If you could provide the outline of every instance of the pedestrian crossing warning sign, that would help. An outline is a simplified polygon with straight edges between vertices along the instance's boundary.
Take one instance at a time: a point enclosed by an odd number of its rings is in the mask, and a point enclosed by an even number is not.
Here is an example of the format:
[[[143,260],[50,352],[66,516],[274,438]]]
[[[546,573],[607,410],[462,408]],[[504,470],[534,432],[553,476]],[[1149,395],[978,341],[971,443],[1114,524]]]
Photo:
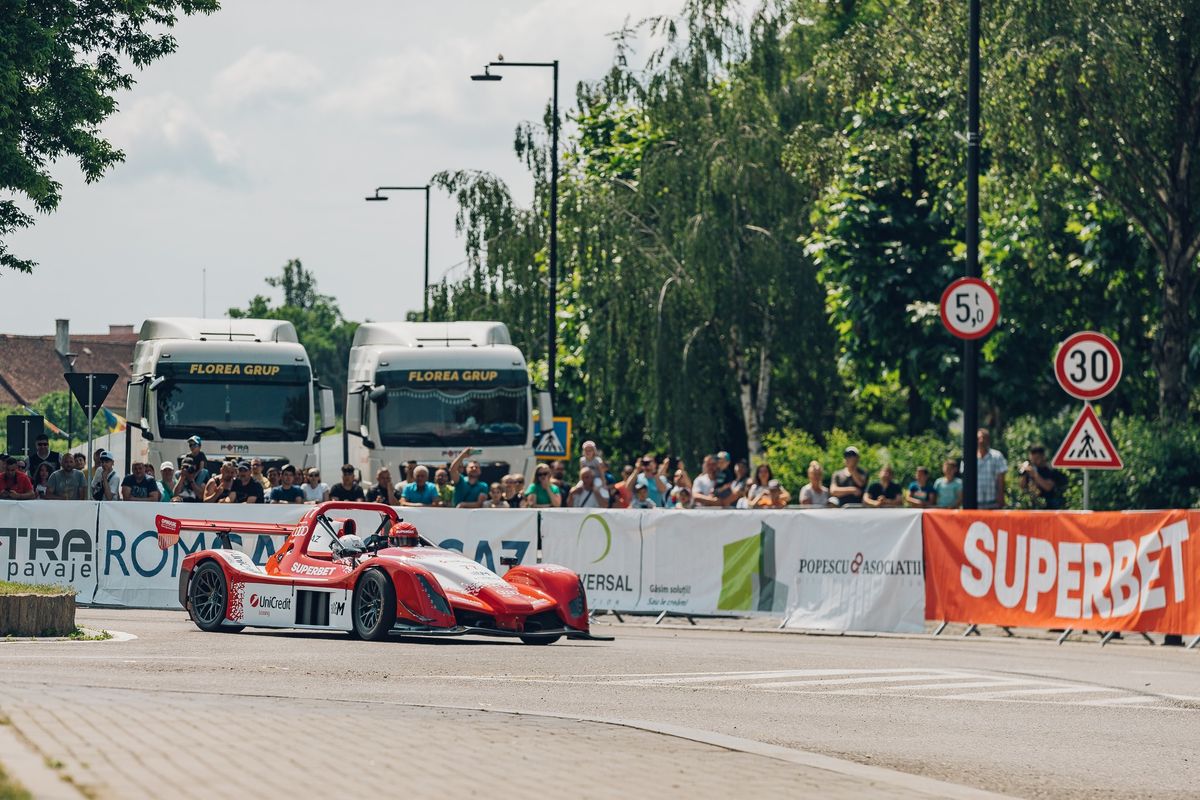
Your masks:
[[[1082,411],[1053,458],[1052,465],[1057,468],[1107,469],[1123,469],[1123,464],[1109,436],[1101,424],[1090,403],[1085,403]]]

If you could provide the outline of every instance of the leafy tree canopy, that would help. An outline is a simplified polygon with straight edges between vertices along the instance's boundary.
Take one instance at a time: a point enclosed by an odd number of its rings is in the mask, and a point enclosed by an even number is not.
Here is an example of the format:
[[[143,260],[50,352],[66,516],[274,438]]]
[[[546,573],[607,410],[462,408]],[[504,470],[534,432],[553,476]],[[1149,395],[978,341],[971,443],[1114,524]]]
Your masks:
[[[116,93],[135,84],[130,66],[140,69],[175,50],[177,41],[168,32],[181,14],[212,13],[220,7],[216,0],[6,0],[0,19],[0,189],[26,197],[38,212],[47,213],[58,207],[61,186],[49,173],[50,164],[63,157],[76,158],[88,182],[98,181],[109,168],[123,159],[123,154],[100,135],[100,126],[117,108]],[[14,200],[0,200],[0,266],[29,273],[36,264],[11,252],[4,242],[6,235],[33,223],[33,217]]]

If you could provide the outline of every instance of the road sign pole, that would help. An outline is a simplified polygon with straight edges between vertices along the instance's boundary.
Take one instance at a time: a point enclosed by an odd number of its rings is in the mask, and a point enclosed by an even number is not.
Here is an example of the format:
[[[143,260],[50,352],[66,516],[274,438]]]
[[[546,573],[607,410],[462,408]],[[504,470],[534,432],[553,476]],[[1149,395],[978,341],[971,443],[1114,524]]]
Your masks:
[[[980,95],[980,0],[970,0],[968,27],[968,86],[967,175],[966,276],[978,278],[980,274],[978,255],[979,223],[979,203]],[[964,345],[963,482],[963,508],[975,510],[978,506],[977,481],[976,434],[978,426],[978,347],[975,341],[967,340]]]
[[[1087,469],[1083,469],[1083,510],[1090,510],[1090,482],[1089,477],[1090,471]]]
[[[90,485],[93,466],[93,443],[92,420],[94,415],[93,398],[93,386],[94,374],[89,373],[87,377],[88,383],[88,391],[87,414],[86,425],[88,437],[87,459],[88,479]]]

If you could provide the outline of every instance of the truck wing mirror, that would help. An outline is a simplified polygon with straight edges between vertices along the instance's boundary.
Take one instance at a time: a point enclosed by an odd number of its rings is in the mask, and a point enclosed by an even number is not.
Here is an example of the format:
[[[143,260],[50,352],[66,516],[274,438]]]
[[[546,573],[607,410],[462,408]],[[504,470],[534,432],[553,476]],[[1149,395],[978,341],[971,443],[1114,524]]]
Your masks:
[[[386,406],[388,401],[387,394],[387,387],[383,385],[379,385],[370,389],[368,395],[369,399],[381,408]]]
[[[314,444],[319,442],[321,435],[335,427],[336,418],[333,389],[316,383],[319,394],[321,425],[314,436]]]
[[[553,410],[551,397],[548,392],[538,392],[539,431],[547,431],[553,429]]]
[[[149,424],[146,411],[148,391],[162,382],[163,378],[156,378],[148,382],[144,376],[130,381],[127,390],[127,396],[126,417],[129,424],[144,431],[143,438],[149,441],[154,439],[153,435],[148,430]]]

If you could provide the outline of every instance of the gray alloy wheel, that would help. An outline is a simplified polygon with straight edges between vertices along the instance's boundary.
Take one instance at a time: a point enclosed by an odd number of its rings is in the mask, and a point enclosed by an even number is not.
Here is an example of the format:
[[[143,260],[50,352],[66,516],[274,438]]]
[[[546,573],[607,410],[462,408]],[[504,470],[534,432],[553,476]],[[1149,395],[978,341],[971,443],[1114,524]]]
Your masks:
[[[188,589],[189,605],[194,622],[202,630],[210,632],[218,631],[235,632],[242,630],[242,626],[223,626],[229,599],[227,582],[223,570],[215,561],[206,561],[193,573]]]
[[[396,620],[396,593],[391,581],[385,573],[378,569],[370,569],[360,577],[355,588],[352,611],[353,621],[353,633],[360,638],[368,640],[381,640],[387,638]]]

